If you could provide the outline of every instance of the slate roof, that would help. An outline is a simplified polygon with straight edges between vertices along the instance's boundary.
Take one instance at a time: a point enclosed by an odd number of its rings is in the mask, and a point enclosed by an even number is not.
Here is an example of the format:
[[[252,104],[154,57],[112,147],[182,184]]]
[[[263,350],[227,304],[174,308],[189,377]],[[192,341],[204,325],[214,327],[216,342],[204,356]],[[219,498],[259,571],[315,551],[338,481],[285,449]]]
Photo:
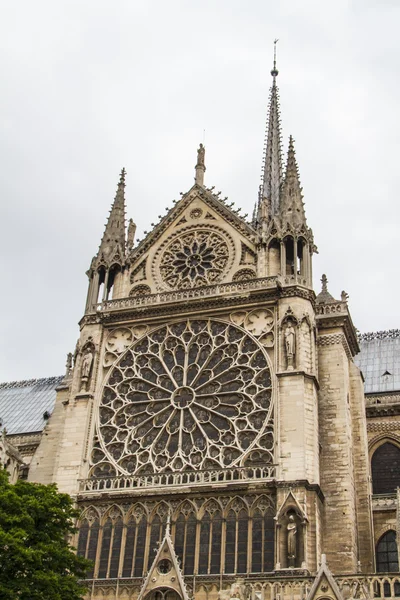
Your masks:
[[[361,351],[354,359],[361,370],[365,379],[365,393],[376,393],[400,391],[400,330],[389,330],[384,331],[361,334],[358,339]]]
[[[56,388],[62,380],[63,376],[4,383],[0,384],[0,415],[1,423],[6,429],[8,434],[17,434],[38,432],[42,431],[46,423],[46,419],[43,416],[46,411],[51,414],[55,403],[56,395]]]

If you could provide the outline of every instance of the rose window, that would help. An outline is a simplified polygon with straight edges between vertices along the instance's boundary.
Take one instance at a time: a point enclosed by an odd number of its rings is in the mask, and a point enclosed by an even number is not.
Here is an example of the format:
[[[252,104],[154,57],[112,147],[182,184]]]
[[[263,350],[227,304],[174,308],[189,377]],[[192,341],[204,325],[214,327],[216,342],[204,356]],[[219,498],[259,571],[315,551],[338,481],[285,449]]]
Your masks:
[[[92,453],[92,475],[153,472],[188,469],[211,469],[259,463],[266,464],[273,462],[272,388],[270,371],[264,350],[253,337],[236,325],[214,320],[192,320],[162,326],[133,343],[125,352],[111,371],[103,391],[98,417],[97,430],[98,441]]]
[[[218,282],[227,270],[230,257],[230,253],[227,239],[215,231],[211,230],[201,230],[188,232],[174,239],[167,247],[161,256],[159,269],[162,280],[171,288],[187,288],[200,285],[207,285]]]

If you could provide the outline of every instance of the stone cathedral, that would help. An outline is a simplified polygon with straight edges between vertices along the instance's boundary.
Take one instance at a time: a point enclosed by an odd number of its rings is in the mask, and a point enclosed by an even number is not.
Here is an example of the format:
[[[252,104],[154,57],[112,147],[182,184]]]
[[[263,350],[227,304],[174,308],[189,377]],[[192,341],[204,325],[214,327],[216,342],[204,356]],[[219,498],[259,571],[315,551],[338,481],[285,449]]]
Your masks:
[[[88,269],[88,293],[75,352],[68,355],[66,376],[0,385],[0,415],[7,430],[0,442],[2,462],[33,482],[56,483],[61,491],[71,493],[81,512],[75,543],[78,553],[92,560],[87,598],[149,600],[296,600],[400,597],[397,533],[399,528],[400,442],[400,336],[398,330],[361,335],[354,328],[345,291],[337,300],[329,292],[325,275],[318,296],[313,290],[312,265],[316,245],[306,217],[293,140],[289,139],[286,164],[281,157],[279,98],[274,65],[270,94],[262,182],[251,222],[212,188],[205,185],[205,147],[198,148],[194,184],[141,240],[135,240],[135,224],[130,220],[126,231],[125,174],[123,169],[100,246]]]

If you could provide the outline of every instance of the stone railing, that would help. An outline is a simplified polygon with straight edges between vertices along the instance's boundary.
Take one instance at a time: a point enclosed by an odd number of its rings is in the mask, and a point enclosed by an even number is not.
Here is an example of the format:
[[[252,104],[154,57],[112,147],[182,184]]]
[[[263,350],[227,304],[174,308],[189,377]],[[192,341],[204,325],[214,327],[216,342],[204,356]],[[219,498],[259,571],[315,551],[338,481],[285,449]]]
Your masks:
[[[270,573],[268,574],[241,574],[240,578],[246,589],[246,597],[250,600],[306,600],[314,581],[314,577],[308,576],[289,576]],[[378,574],[339,576],[334,577],[344,600],[356,600],[394,598],[400,598],[400,574],[391,573],[389,574]],[[102,587],[106,587],[110,598],[124,598],[124,600],[137,598],[138,592],[143,584],[143,578],[128,578],[87,580],[88,590],[87,598],[104,598]],[[231,585],[238,576],[225,574],[220,576],[200,575],[184,577],[187,588],[194,599],[200,586],[210,586],[214,584],[218,589],[229,590]]]
[[[102,312],[117,310],[168,303],[182,302],[187,300],[234,294],[239,294],[255,290],[270,289],[276,287],[278,281],[282,283],[279,276],[272,276],[263,278],[201,287],[184,290],[158,293],[106,301],[93,306],[93,311]]]
[[[373,510],[396,510],[397,500],[396,492],[392,494],[374,494],[372,497],[372,506]]]
[[[347,303],[338,301],[333,303],[325,304],[316,304],[315,310],[317,315],[332,314],[345,314],[348,312]]]
[[[80,493],[87,494],[96,493],[101,491],[114,492],[123,492],[127,490],[131,493],[137,490],[142,493],[143,489],[152,490],[159,488],[163,489],[186,486],[200,485],[225,486],[239,482],[243,483],[261,480],[272,480],[275,475],[275,465],[267,466],[254,466],[240,467],[229,469],[187,471],[172,473],[163,473],[133,476],[103,477],[80,480]]]
[[[366,406],[391,405],[400,404],[400,393],[394,393],[392,394],[384,395],[366,396],[365,401],[366,399]]]

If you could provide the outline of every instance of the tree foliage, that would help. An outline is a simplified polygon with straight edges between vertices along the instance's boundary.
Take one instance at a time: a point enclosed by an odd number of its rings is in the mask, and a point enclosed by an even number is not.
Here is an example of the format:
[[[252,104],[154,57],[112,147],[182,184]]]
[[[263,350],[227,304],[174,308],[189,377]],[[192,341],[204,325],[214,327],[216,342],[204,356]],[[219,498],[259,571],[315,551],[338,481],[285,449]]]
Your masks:
[[[79,513],[73,508],[72,499],[66,494],[58,493],[55,485],[44,485],[19,481],[14,485],[10,485],[6,472],[0,468],[0,599],[8,600],[81,600],[86,588],[78,581],[84,577],[90,564],[87,560],[77,556],[68,541],[71,534],[75,532],[74,522]]]

